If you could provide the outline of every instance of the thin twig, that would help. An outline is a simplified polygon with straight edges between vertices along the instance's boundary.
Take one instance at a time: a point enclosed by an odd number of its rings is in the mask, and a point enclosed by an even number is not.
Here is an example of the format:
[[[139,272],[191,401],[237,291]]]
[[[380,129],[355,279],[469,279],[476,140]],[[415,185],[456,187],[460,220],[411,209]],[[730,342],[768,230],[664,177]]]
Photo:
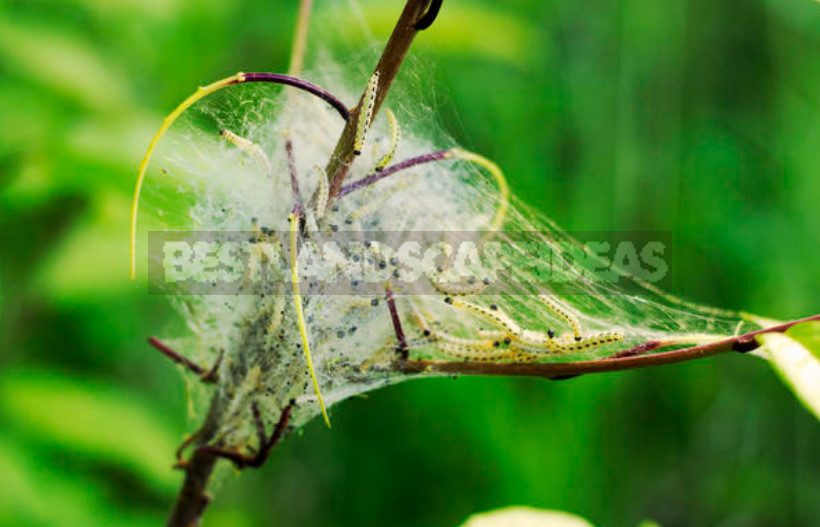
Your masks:
[[[748,352],[758,347],[755,336],[767,333],[782,332],[797,324],[820,320],[820,314],[811,317],[788,322],[783,324],[707,344],[665,352],[645,354],[647,343],[600,360],[548,363],[490,363],[423,360],[398,360],[393,363],[393,369],[407,374],[420,373],[437,373],[470,375],[535,377],[552,379],[585,374],[620,371],[689,361],[732,351],[737,352]]]
[[[223,361],[225,353],[224,349],[221,349],[214,363],[209,370],[205,371],[200,377],[203,382],[210,383],[218,381],[218,372],[221,365]]]
[[[217,374],[224,357],[224,350],[220,350],[217,358],[211,368],[206,369],[183,356],[155,337],[149,337],[148,343],[174,362],[183,366],[190,371],[198,375],[203,383],[211,383],[218,380]]]
[[[407,360],[409,356],[409,352],[405,334],[401,322],[396,306],[393,291],[389,283],[385,286],[386,294],[386,300],[394,329],[398,343],[397,353],[402,360]]]
[[[397,172],[422,164],[445,159],[452,156],[451,150],[442,150],[411,158],[387,167],[380,171],[375,172],[349,184],[342,186],[339,190],[337,197],[340,198],[359,189],[369,186]]]
[[[339,99],[329,92],[314,84],[291,76],[265,72],[251,72],[242,74],[242,79],[235,82],[234,84],[250,83],[254,82],[273,83],[285,85],[293,87],[309,93],[321,99],[330,105],[348,122],[350,118],[350,114],[346,105]]]
[[[183,366],[190,371],[200,376],[203,376],[207,370],[186,358],[155,337],[148,337],[148,343],[174,362]]]

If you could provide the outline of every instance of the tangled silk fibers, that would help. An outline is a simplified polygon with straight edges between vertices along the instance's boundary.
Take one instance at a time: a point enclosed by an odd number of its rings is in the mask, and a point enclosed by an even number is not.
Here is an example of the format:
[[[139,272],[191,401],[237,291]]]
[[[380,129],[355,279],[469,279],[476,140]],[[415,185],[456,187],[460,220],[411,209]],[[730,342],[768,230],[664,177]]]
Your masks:
[[[310,381],[290,283],[289,215],[303,211],[298,230],[296,267],[301,281],[305,325],[318,383],[327,406],[354,395],[411,377],[390,367],[400,346],[410,359],[508,361],[568,361],[603,357],[653,339],[679,345],[707,342],[758,327],[741,315],[699,308],[665,295],[644,281],[626,274],[525,206],[504,196],[492,165],[458,149],[447,139],[428,140],[441,132],[417,129],[418,114],[412,106],[394,107],[398,128],[382,110],[367,131],[366,141],[345,182],[344,195],[323,208],[327,185],[323,171],[345,123],[336,111],[321,100],[289,88],[266,85],[241,85],[224,89],[199,102],[180,119],[161,142],[147,174],[140,221],[139,260],[166,274],[149,273],[165,288],[187,324],[188,333],[169,344],[196,363],[209,364],[225,353],[215,391],[200,389],[197,405],[213,400],[219,428],[211,443],[237,449],[255,441],[251,404],[259,405],[269,430],[289,400],[297,401],[292,423],[301,425],[321,412]],[[147,250],[148,231],[178,231],[204,233],[240,233],[244,263],[234,278],[223,268],[218,275],[200,263],[208,256],[182,250]],[[354,182],[409,159],[438,151],[446,153],[364,186]],[[168,270],[178,270],[180,262],[189,265],[186,282],[217,286],[217,281],[233,281],[233,289],[194,290],[178,288]],[[384,295],[388,282],[395,292],[395,309],[404,333],[402,343]],[[354,90],[344,89],[336,79],[321,80],[345,101],[355,101]],[[259,289],[260,262],[266,263],[267,287]],[[503,211],[499,232],[488,232]],[[395,149],[392,162],[383,161]]]

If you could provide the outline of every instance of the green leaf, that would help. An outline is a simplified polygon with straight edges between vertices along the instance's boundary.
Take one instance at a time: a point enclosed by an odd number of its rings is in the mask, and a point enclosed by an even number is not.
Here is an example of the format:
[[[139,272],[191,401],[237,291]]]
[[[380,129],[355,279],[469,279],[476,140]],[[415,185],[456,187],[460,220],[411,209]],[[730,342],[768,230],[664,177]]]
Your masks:
[[[469,517],[461,527],[593,527],[593,525],[581,517],[560,511],[546,510],[541,510],[533,508],[516,506],[500,509],[485,513],[476,514]]]
[[[171,468],[178,435],[156,415],[149,410],[145,402],[114,386],[65,377],[46,371],[5,371],[0,386],[0,411],[22,431],[38,436],[39,441],[106,462],[139,476],[148,486],[164,494],[173,493],[181,477]]]
[[[765,358],[768,358],[784,382],[794,393],[807,409],[820,419],[820,355],[818,351],[818,341],[820,341],[820,324],[816,323],[801,324],[790,329],[786,334],[770,333],[761,335],[757,338],[765,347],[761,352]]]

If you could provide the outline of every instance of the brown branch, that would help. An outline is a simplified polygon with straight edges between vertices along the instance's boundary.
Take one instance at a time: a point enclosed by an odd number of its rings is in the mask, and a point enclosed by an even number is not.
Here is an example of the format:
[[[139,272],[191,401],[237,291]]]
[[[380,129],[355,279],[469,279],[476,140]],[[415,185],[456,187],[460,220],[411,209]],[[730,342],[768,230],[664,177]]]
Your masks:
[[[211,496],[207,491],[207,486],[218,458],[206,452],[195,451],[190,460],[186,463],[184,483],[179,495],[174,509],[167,523],[167,527],[191,527],[199,525],[201,517],[211,500]]]
[[[176,502],[167,522],[167,527],[195,527],[199,525],[201,517],[211,500],[211,496],[207,491],[207,487],[216,464],[218,458],[212,454],[195,449],[190,459],[178,465],[186,473]],[[212,440],[217,431],[218,425],[219,407],[217,395],[212,400],[210,408],[204,424],[193,436],[183,444],[182,449],[189,444],[194,443],[201,446]]]
[[[425,15],[429,14],[428,7],[432,0],[408,0],[374,71],[380,72],[372,118],[375,118],[403,62],[416,34],[421,30],[416,26],[422,21],[427,22]],[[351,111],[350,116],[325,171],[330,181],[328,207],[330,207],[342,185],[356,156],[353,150],[356,129],[362,102],[365,98],[364,92],[355,108]]]
[[[216,433],[219,410],[216,396],[212,401],[204,426],[183,444],[182,448],[195,442],[197,446],[189,460],[178,463],[178,467],[185,471],[185,477],[174,507],[167,523],[167,527],[194,527],[199,525],[201,517],[212,499],[206,490],[218,458],[228,458],[240,468],[261,466],[267,459],[271,451],[283,437],[295,405],[295,400],[291,400],[283,410],[277,425],[269,438],[265,438],[264,427],[261,423],[261,415],[258,408],[254,403],[252,409],[260,440],[259,451],[253,456],[249,456],[217,447],[212,447],[208,445]]]
[[[435,373],[492,376],[516,376],[555,379],[586,374],[619,371],[671,364],[703,358],[732,351],[739,352],[748,352],[758,347],[755,337],[760,334],[782,332],[797,324],[820,320],[820,314],[764,329],[703,345],[664,352],[645,354],[646,352],[663,346],[662,342],[651,341],[602,359],[596,360],[553,363],[493,363],[417,360],[398,360],[393,363],[393,369],[407,374],[422,373]]]
[[[183,356],[155,337],[148,337],[148,343],[174,362],[183,366],[191,372],[201,376],[207,371],[204,368],[191,361]]]

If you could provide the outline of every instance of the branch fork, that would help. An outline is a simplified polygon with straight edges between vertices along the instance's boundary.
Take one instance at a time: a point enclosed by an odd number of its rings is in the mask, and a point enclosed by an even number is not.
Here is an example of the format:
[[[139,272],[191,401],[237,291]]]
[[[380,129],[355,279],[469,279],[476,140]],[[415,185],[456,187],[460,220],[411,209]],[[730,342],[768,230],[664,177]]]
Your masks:
[[[296,403],[296,399],[291,399],[282,412],[278,421],[270,437],[267,436],[262,416],[257,403],[253,402],[251,408],[257,431],[258,445],[256,452],[251,455],[234,450],[219,447],[207,446],[201,446],[196,449],[197,454],[209,455],[229,460],[240,470],[247,468],[259,468],[264,464],[273,449],[282,438],[286,430]]]

